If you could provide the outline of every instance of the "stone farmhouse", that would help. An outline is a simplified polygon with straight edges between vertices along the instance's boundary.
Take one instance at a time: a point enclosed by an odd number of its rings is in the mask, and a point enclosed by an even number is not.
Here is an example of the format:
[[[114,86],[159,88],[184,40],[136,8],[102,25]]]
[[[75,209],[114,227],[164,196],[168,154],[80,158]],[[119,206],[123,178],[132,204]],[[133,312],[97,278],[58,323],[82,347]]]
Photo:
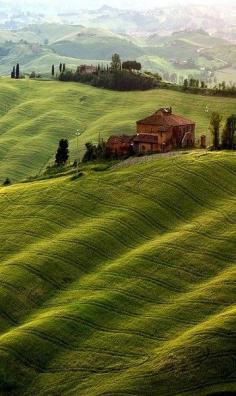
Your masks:
[[[131,152],[142,153],[160,153],[169,151],[180,148],[187,148],[194,147],[195,141],[195,123],[192,121],[181,116],[173,114],[172,108],[161,108],[152,115],[137,122],[137,132],[135,136],[129,136],[125,135],[119,136],[111,136],[106,143],[107,153],[119,156],[124,156]]]

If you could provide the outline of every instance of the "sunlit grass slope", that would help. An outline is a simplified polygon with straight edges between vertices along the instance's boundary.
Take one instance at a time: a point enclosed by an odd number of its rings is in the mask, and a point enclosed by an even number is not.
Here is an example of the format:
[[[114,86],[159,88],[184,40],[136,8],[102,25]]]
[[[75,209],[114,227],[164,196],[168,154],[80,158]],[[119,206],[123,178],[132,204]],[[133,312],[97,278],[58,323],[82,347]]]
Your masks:
[[[16,185],[0,189],[0,209],[1,213],[0,234],[1,257],[0,276],[0,394],[49,396],[68,395],[92,396],[103,395],[163,396],[184,395],[212,395],[217,392],[236,391],[235,357],[236,353],[236,307],[235,303],[236,281],[236,166],[235,153],[211,153],[204,155],[196,153],[135,165],[118,170],[96,172],[86,168],[81,178],[72,181],[71,176]]]
[[[220,111],[225,117],[235,112],[236,104],[236,99],[216,98],[185,94],[166,90],[154,90],[146,92],[117,92],[99,89],[80,84],[49,81],[42,82],[26,80],[18,81],[2,78],[0,82],[0,182],[8,176],[13,180],[19,180],[27,176],[38,173],[49,161],[53,161],[59,138],[68,138],[71,146],[71,160],[75,159],[75,130],[85,131],[80,138],[80,146],[82,150],[86,141],[98,142],[99,133],[104,139],[113,134],[135,133],[136,121],[150,114],[162,106],[173,106],[174,113],[181,114],[197,122],[197,135],[204,133],[209,134],[208,126],[211,111]],[[205,110],[207,105],[209,109],[209,114]]]

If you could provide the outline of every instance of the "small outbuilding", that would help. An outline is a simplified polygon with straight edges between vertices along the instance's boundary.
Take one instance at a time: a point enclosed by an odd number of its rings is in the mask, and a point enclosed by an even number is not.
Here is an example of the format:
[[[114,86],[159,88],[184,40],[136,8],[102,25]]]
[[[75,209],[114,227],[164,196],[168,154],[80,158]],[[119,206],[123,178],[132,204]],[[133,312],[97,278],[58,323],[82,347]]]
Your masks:
[[[120,157],[125,156],[131,154],[133,146],[133,136],[123,135],[121,136],[111,136],[106,143],[106,151],[109,156],[116,156]]]

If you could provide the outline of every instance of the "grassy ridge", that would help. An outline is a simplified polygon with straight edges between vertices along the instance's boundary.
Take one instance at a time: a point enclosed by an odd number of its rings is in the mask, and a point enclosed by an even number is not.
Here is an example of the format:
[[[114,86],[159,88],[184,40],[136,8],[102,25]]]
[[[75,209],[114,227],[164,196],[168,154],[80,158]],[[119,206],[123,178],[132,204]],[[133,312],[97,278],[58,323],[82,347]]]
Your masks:
[[[85,168],[83,177],[75,181],[68,177],[17,185],[0,190],[1,223],[0,228],[1,261],[0,272],[0,389],[14,395],[132,395],[205,395],[223,391],[236,391],[235,364],[236,308],[235,304],[236,258],[235,228],[236,212],[236,168],[235,153],[211,153],[204,155],[195,153],[99,173]]]
[[[197,122],[197,135],[204,133],[209,135],[208,129],[210,112],[215,110],[221,112],[225,117],[235,112],[236,99],[227,99],[198,96],[163,90],[156,90],[145,92],[134,92],[122,93],[102,90],[75,83],[45,82],[32,81],[28,80],[14,81],[2,78],[0,84],[0,181],[8,177],[14,180],[18,180],[36,173],[45,167],[48,162],[53,161],[59,138],[67,137],[70,141],[71,149],[71,160],[75,159],[75,131],[79,129],[85,131],[80,138],[81,156],[85,141],[98,142],[99,132],[104,139],[113,134],[135,133],[136,120],[150,114],[162,106],[173,106],[174,112],[181,114]],[[205,112],[206,104],[209,108],[209,113]]]

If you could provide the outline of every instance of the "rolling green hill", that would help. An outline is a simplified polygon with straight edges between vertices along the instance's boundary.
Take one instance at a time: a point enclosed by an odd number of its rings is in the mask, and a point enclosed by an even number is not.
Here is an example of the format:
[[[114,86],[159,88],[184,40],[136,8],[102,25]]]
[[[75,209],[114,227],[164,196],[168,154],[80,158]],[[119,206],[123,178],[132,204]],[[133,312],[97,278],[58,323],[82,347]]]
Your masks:
[[[71,146],[71,160],[75,160],[75,132],[78,128],[82,133],[79,141],[81,156],[85,143],[89,141],[97,142],[99,135],[104,139],[113,134],[134,134],[136,130],[136,121],[152,113],[162,106],[172,106],[175,113],[185,116],[197,122],[197,136],[207,133],[209,145],[210,141],[208,126],[211,111],[219,111],[225,118],[235,112],[236,99],[217,98],[186,94],[165,90],[155,90],[143,92],[116,92],[99,89],[76,83],[65,83],[53,81],[11,80],[3,77],[0,81],[0,179],[1,183],[7,176],[14,180],[19,180],[38,173],[50,162],[54,161],[54,155],[60,138],[68,138]],[[205,110],[207,105],[209,109],[209,114]]]
[[[196,396],[236,394],[235,358],[236,354],[236,307],[235,303],[236,281],[236,235],[235,231],[236,211],[236,158],[234,153],[210,153],[195,152],[191,154],[140,163],[120,169],[111,169],[100,173],[84,166],[82,178],[74,180],[69,176],[51,180],[20,184],[0,189],[0,209],[1,213],[0,234],[1,257],[0,276],[0,394],[14,396],[78,395],[83,396],[113,395],[154,396]]]
[[[81,28],[74,34],[70,34],[54,42],[50,47],[59,55],[77,58],[90,59],[96,59],[110,61],[113,53],[119,53],[123,59],[135,59],[142,55],[143,53],[142,49],[136,45],[129,39],[123,36],[118,35],[106,30],[98,29],[91,29]]]
[[[23,73],[29,73],[33,71],[44,74],[50,72],[52,64],[66,63],[68,68],[76,69],[79,64],[96,64],[104,62],[110,62],[113,53],[119,53],[122,59],[136,59],[142,63],[143,69],[158,72],[163,75],[176,73],[180,79],[191,75],[203,79],[209,79],[209,70],[212,74],[210,78],[219,77],[218,70],[223,70],[227,81],[235,81],[236,46],[226,40],[213,36],[202,30],[189,30],[179,31],[167,36],[161,36],[157,33],[146,36],[139,36],[130,34],[119,34],[107,29],[98,27],[100,23],[95,27],[86,27],[82,25],[74,25],[55,23],[44,23],[40,24],[31,24],[21,29],[13,31],[0,30],[0,74],[9,75],[14,64],[20,62]],[[232,72],[228,73],[228,67],[234,70],[232,79]]]

